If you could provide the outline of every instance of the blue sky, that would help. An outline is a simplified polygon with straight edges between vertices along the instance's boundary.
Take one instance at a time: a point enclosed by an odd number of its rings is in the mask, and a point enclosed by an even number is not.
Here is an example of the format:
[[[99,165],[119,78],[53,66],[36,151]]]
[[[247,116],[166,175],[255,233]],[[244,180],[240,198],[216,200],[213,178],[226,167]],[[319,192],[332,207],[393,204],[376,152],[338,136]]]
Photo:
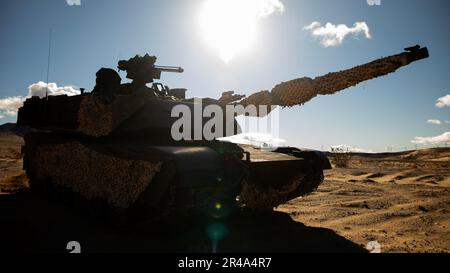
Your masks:
[[[270,89],[280,82],[305,76],[314,77],[351,67],[384,56],[400,53],[404,47],[419,44],[429,47],[431,57],[404,68],[391,75],[364,83],[332,96],[319,96],[303,106],[281,110],[281,136],[290,145],[320,149],[334,145],[345,144],[372,151],[385,151],[389,145],[395,150],[415,147],[411,142],[415,137],[431,137],[450,132],[450,107],[436,108],[436,100],[450,93],[450,16],[450,2],[446,0],[382,0],[380,6],[369,6],[365,0],[280,0],[284,7],[284,12],[276,12],[258,21],[258,33],[254,47],[235,55],[227,64],[220,58],[218,52],[207,43],[202,35],[199,18],[205,0],[81,0],[81,5],[69,6],[65,0],[21,0],[7,1],[0,1],[0,61],[0,99],[26,95],[31,84],[46,80],[48,40],[49,28],[53,32],[50,77],[49,82],[55,82],[59,86],[74,86],[92,89],[95,83],[95,73],[101,67],[115,67],[119,58],[127,59],[137,54],[149,53],[158,56],[158,64],[183,66],[185,74],[164,75],[162,81],[173,87],[187,87],[191,96],[219,98],[223,91],[232,90],[245,94]],[[357,22],[365,22],[370,30],[371,38],[348,35],[341,44],[325,47],[304,28],[314,22],[351,25]],[[0,123],[15,121],[15,117],[4,116]],[[426,123],[430,119],[440,120],[442,124],[438,125]]]

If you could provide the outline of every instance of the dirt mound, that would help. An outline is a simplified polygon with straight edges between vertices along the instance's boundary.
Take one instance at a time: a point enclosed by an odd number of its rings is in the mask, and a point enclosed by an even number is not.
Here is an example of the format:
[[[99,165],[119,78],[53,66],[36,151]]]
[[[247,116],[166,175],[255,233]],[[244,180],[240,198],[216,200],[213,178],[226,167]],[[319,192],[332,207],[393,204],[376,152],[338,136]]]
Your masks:
[[[420,150],[412,151],[402,156],[400,156],[400,158],[408,160],[424,160],[445,161],[450,161],[450,148],[433,148],[429,149],[424,149]]]
[[[426,175],[421,177],[420,177],[415,180],[421,182],[423,181],[428,182],[439,182],[444,181],[446,177],[443,175]]]

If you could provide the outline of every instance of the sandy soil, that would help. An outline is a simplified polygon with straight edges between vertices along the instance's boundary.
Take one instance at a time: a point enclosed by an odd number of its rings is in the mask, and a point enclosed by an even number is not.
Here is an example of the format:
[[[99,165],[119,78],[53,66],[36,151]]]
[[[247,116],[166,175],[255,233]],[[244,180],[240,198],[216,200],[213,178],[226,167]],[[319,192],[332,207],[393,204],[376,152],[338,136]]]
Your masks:
[[[292,218],[307,225],[330,228],[351,241],[364,245],[371,241],[378,241],[381,245],[383,252],[450,252],[450,149],[430,149],[393,154],[371,155],[354,156],[350,163],[349,168],[331,170],[326,172],[326,180],[318,191],[307,197],[294,200],[278,208],[279,211],[289,213]]]
[[[27,179],[22,170],[22,160],[20,156],[21,138],[11,134],[0,133],[0,237],[1,251],[64,252],[67,241],[76,240],[81,242],[83,251],[96,252],[138,251],[161,252],[210,252],[214,247],[206,231],[212,226],[223,225],[226,236],[217,246],[217,251],[228,252],[364,252],[366,244],[371,241],[379,241],[383,252],[450,252],[450,163],[449,159],[450,149],[435,149],[396,154],[354,156],[349,168],[328,170],[324,184],[312,195],[294,200],[278,208],[272,213],[258,214],[240,210],[229,218],[220,221],[195,217],[165,220],[142,227],[134,227],[132,231],[116,229],[91,217],[87,217],[85,213],[33,194],[28,191]]]
[[[23,138],[12,134],[0,133],[0,195],[15,193],[20,191],[27,187],[27,180],[24,173],[22,169],[23,162],[21,154],[21,147],[23,144]]]

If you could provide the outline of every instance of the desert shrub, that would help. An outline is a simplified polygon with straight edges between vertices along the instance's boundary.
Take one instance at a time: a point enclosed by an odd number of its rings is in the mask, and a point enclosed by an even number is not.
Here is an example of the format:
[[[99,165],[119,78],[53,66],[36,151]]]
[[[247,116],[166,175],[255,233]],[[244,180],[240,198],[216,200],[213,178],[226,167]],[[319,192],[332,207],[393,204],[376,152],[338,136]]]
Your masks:
[[[352,153],[350,151],[342,149],[343,148],[332,148],[331,151],[332,156],[332,160],[331,160],[334,166],[338,168],[346,168],[348,167],[352,157]]]

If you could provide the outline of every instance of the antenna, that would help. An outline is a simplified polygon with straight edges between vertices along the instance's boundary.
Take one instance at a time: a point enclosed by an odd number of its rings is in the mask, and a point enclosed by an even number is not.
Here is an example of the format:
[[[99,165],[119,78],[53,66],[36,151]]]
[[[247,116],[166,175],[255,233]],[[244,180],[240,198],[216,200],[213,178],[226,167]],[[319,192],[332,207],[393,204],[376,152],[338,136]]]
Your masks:
[[[121,52],[119,47],[118,54],[118,61],[122,60],[121,59]],[[120,73],[120,70],[117,66],[117,72]]]
[[[48,99],[48,93],[49,89],[48,84],[49,86],[49,75],[50,69],[51,51],[52,33],[52,29],[50,28],[49,32],[48,55],[47,72],[46,81],[47,85],[46,92],[46,99]]]

